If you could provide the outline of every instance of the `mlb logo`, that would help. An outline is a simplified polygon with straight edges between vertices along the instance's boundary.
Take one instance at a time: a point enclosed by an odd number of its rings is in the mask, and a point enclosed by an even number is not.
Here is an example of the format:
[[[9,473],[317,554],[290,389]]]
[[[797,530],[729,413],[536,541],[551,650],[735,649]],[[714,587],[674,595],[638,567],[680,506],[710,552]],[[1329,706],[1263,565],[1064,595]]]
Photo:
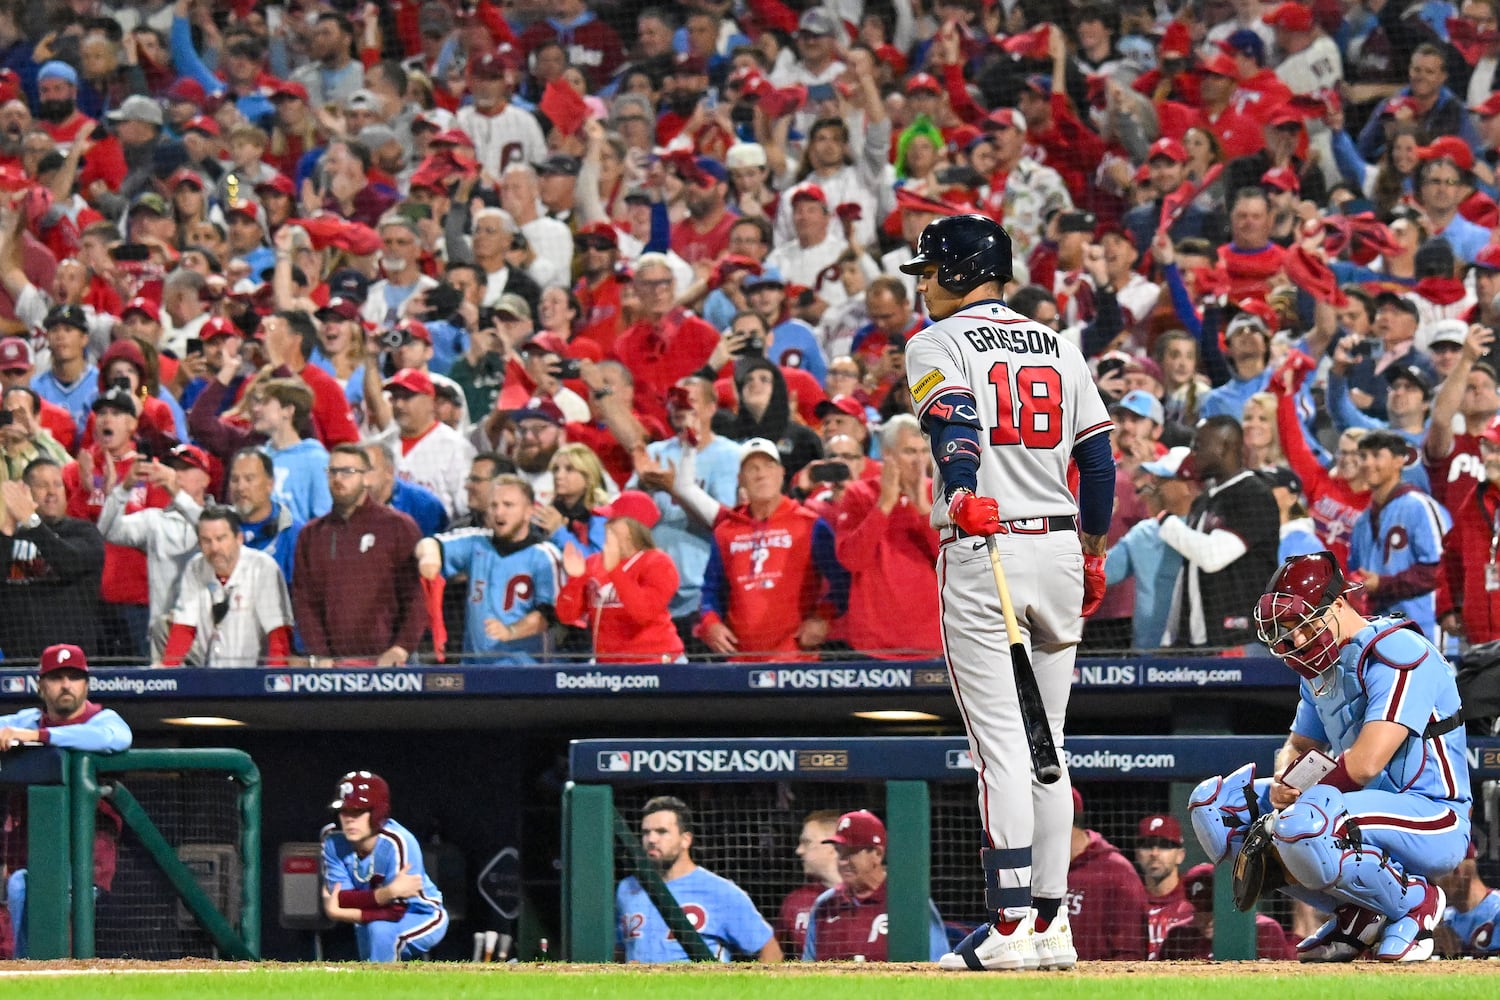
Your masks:
[[[973,770],[974,766],[970,750],[966,749],[946,751],[946,767],[951,770],[960,769]]]
[[[629,751],[601,751],[598,755],[598,770],[605,772],[629,772],[631,768],[631,756]]]
[[[288,693],[292,691],[292,677],[288,674],[273,674],[266,677],[264,683],[265,690],[269,693]]]
[[[777,684],[777,673],[773,670],[754,670],[749,673],[749,686],[754,689],[774,689]]]
[[[25,694],[27,691],[27,682],[25,676],[6,676],[0,679],[0,692],[7,694]]]

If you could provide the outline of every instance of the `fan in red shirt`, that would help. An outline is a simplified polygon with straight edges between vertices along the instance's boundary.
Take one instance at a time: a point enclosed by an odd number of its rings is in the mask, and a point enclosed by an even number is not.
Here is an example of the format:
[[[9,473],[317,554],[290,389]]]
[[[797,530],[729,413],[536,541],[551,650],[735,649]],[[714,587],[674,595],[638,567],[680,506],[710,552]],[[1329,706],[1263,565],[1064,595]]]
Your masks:
[[[1078,119],[1065,95],[1053,93],[1053,82],[1049,76],[1029,76],[1016,103],[1028,125],[1028,142],[1040,150],[1035,159],[1058,171],[1076,203],[1086,203],[1094,170],[1104,158],[1106,146],[1102,138]]]
[[[1192,916],[1193,910],[1186,897],[1183,883],[1179,876],[1179,869],[1185,858],[1181,826],[1171,815],[1157,814],[1143,817],[1138,824],[1138,838],[1135,853],[1136,862],[1142,873],[1146,891],[1148,942],[1148,959],[1156,959],[1168,927],[1180,920]]]
[[[1483,479],[1471,482],[1466,477],[1449,489],[1453,527],[1444,540],[1436,608],[1437,617],[1445,633],[1461,635],[1472,645],[1500,640],[1500,584],[1500,562],[1496,552],[1500,531],[1500,418],[1496,418],[1479,437],[1479,450],[1483,463]]]
[[[1290,469],[1301,479],[1306,504],[1318,538],[1337,558],[1341,567],[1347,567],[1350,541],[1354,524],[1370,503],[1370,492],[1359,461],[1357,447],[1358,437],[1345,432],[1338,440],[1335,464],[1332,470],[1325,468],[1307,445],[1297,413],[1296,392],[1300,384],[1299,373],[1284,371],[1272,377],[1270,385],[1278,400],[1277,419],[1279,438]]]
[[[616,271],[619,260],[619,233],[609,222],[595,221],[580,227],[575,237],[575,259],[580,265],[580,277],[574,289],[580,308],[580,328],[572,341],[587,339],[606,355],[613,350],[616,339],[624,329],[624,319],[621,305],[623,282]],[[569,352],[569,356],[583,356],[578,352]]]
[[[1162,101],[1157,104],[1162,136],[1180,140],[1190,126],[1199,125],[1211,132],[1220,140],[1225,161],[1257,153],[1264,145],[1262,126],[1257,120],[1237,110],[1234,105],[1234,97],[1239,85],[1239,69],[1229,56],[1220,53],[1203,62],[1199,87],[1201,106],[1195,107],[1170,101]]]
[[[1167,930],[1158,957],[1163,960],[1211,959],[1213,938],[1213,866],[1205,863],[1192,867],[1184,877],[1186,897],[1192,909],[1190,916],[1171,925]],[[1282,926],[1266,914],[1256,914],[1255,921],[1258,959],[1292,961],[1298,959],[1295,947],[1289,942]]]
[[[672,250],[690,264],[711,263],[728,253],[730,232],[738,218],[727,210],[728,174],[724,164],[707,157],[698,157],[694,160],[678,162],[678,172],[685,185],[683,196],[689,215],[671,228],[670,243]]]
[[[664,255],[646,254],[638,261],[633,285],[640,303],[640,318],[614,344],[613,355],[636,376],[636,403],[642,411],[665,423],[667,415],[665,403],[668,390],[681,378],[698,371],[711,356],[720,339],[717,331],[703,320],[674,304],[675,284],[671,268]]]
[[[648,494],[626,489],[608,506],[596,508],[594,513],[606,518],[604,550],[586,558],[571,541],[564,548],[563,565],[568,581],[557,597],[556,612],[560,621],[580,624],[592,633],[595,662],[634,663],[682,662],[685,648],[670,616],[669,605],[679,585],[679,576],[672,559],[656,547],[649,530],[660,520],[660,511]]]
[[[43,63],[37,74],[38,105],[36,109],[40,127],[60,144],[69,144],[81,136],[87,138],[99,123],[77,110],[78,74],[72,66],[58,59]]]

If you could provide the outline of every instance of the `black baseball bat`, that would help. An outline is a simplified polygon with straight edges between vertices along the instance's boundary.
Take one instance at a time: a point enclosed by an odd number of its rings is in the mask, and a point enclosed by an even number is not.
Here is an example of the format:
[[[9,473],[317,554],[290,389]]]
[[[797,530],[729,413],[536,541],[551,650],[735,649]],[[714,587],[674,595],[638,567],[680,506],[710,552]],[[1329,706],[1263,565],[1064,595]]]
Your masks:
[[[996,536],[986,536],[987,548],[1000,601],[1010,648],[1014,679],[1022,721],[1031,757],[1032,769],[1038,781],[1044,784],[1053,784],[1063,776],[1043,701],[1026,646],[1022,639],[1002,566]]]

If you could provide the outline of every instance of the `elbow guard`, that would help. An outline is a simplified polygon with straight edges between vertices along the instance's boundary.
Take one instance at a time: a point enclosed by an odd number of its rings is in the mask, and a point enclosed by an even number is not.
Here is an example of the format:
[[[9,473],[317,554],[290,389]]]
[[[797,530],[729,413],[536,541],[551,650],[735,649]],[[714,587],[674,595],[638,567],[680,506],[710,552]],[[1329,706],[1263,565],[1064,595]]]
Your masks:
[[[961,390],[948,390],[928,404],[921,418],[923,427],[929,438],[935,463],[939,471],[946,494],[951,495],[954,490],[963,489],[978,493],[977,477],[981,453],[980,427],[975,399],[971,393]]]

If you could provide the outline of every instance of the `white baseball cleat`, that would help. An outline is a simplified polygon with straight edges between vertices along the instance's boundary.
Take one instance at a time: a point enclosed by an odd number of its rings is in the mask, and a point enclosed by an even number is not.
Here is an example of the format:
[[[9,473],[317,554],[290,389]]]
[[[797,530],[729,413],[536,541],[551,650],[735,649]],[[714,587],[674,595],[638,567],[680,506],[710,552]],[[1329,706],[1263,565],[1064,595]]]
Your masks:
[[[1380,913],[1352,904],[1347,904],[1337,908],[1332,916],[1316,931],[1297,945],[1298,960],[1307,963],[1329,963],[1350,962],[1363,955],[1378,941],[1387,919]]]
[[[1018,971],[1038,968],[1039,960],[1034,941],[1031,915],[1027,914],[1010,933],[1004,933],[995,925],[985,924],[975,930],[951,952],[945,954],[938,960],[941,969],[964,971]]]
[[[1044,931],[1034,928],[1032,940],[1038,959],[1038,968],[1042,970],[1064,970],[1074,968],[1078,958],[1066,913],[1060,910]],[[1036,911],[1032,910],[1033,925],[1036,918]]]

